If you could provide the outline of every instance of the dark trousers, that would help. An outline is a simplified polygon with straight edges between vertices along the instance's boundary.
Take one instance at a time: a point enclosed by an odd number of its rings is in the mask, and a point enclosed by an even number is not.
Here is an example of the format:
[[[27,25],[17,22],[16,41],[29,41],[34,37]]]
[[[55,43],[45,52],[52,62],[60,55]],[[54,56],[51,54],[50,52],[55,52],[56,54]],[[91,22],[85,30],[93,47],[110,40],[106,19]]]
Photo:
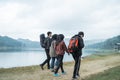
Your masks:
[[[72,54],[73,58],[75,62],[73,74],[73,78],[74,78],[78,75],[79,77],[79,73],[81,61],[81,56],[79,52],[76,52]]]
[[[45,49],[46,54],[47,58],[41,65],[44,66],[47,62],[47,68],[50,69],[50,58],[51,60],[49,53],[49,49]]]
[[[61,68],[61,72],[64,72],[63,65],[63,55],[59,55],[57,56],[57,60],[56,64],[57,68],[56,68],[54,73],[56,73],[54,74],[58,73],[59,68]]]

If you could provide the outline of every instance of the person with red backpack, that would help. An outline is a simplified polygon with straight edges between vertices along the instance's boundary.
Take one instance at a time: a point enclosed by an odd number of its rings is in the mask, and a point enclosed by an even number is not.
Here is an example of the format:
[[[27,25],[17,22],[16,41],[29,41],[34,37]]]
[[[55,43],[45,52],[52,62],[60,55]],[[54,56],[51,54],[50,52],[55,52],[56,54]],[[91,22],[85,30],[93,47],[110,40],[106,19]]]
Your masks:
[[[84,40],[83,42],[84,33],[83,32],[79,32],[79,33],[71,38],[68,46],[68,50],[72,55],[75,62],[73,74],[73,78],[72,76],[73,80],[74,80],[78,78],[79,77],[80,77],[79,71],[81,62],[82,50],[83,47],[84,49]]]
[[[64,35],[63,34],[59,34],[58,36],[58,40],[56,41],[55,50],[57,55],[57,59],[56,66],[54,73],[54,76],[57,77],[59,76],[58,71],[60,67],[61,69],[62,74],[65,74],[66,73],[63,68],[63,56],[64,58],[65,51],[69,54],[65,43],[64,40]]]

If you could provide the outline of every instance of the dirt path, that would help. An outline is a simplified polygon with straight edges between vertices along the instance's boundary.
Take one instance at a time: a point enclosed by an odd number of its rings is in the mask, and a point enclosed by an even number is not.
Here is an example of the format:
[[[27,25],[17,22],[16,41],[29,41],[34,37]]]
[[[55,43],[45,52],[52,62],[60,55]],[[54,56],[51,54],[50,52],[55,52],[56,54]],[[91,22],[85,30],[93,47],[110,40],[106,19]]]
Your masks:
[[[4,79],[2,79],[2,76],[0,79],[1,80],[71,80],[72,79],[72,75],[73,71],[74,62],[68,62],[70,63],[65,63],[64,66],[64,68],[67,73],[66,75],[62,75],[60,69],[59,72],[61,75],[60,77],[54,77],[52,72],[51,72],[48,70],[47,69],[42,71],[40,68],[41,67],[39,67],[32,72],[30,74],[28,70],[28,74],[26,71],[19,74],[16,74],[12,75],[11,73],[11,75],[8,73],[10,75],[6,75],[7,78],[4,77]],[[86,58],[82,60],[81,67],[81,72],[80,70],[81,74],[81,79],[78,80],[84,80],[85,77],[91,75],[91,74],[95,74],[100,72],[104,72],[103,71],[112,67],[120,65],[120,55],[110,55],[112,56],[107,56],[96,59],[92,59]]]
[[[120,55],[115,55],[113,56],[109,56],[105,58],[101,58],[97,60],[90,60],[90,61],[87,59],[82,60],[81,67],[81,72],[80,70],[81,74],[81,78],[84,79],[84,77],[89,76],[89,75],[98,73],[110,68],[116,66],[120,65]],[[73,63],[72,65],[65,66],[65,70],[67,71],[67,75],[60,75],[62,76],[58,78],[52,77],[54,78],[49,80],[72,80],[71,79],[73,71],[73,65],[74,67]],[[44,80],[48,80],[49,79],[44,78]],[[52,73],[51,75],[53,75]]]

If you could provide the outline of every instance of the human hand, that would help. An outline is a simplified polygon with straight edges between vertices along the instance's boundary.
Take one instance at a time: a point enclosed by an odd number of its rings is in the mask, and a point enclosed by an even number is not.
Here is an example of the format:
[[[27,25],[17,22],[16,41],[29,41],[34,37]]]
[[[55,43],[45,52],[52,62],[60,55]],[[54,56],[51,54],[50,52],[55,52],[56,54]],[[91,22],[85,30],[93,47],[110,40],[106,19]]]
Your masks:
[[[70,55],[70,53],[67,54]]]

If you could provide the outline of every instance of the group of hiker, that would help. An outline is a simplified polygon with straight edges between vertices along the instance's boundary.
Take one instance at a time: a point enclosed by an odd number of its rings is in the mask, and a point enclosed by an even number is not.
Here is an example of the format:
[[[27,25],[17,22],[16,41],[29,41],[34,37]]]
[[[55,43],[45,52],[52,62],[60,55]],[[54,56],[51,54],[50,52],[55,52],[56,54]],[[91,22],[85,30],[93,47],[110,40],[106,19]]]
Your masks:
[[[47,68],[51,70],[51,71],[54,72],[53,76],[57,77],[61,75],[58,74],[58,70],[61,69],[62,74],[66,74],[65,70],[64,72],[63,64],[63,60],[65,52],[68,53],[69,56],[71,54],[72,55],[75,62],[74,66],[73,77],[72,75],[73,80],[78,78],[79,76],[80,78],[79,69],[80,71],[80,66],[82,53],[82,49],[84,46],[84,40],[83,42],[84,33],[82,31],[78,32],[79,33],[75,35],[70,39],[68,47],[66,45],[64,41],[64,37],[65,38],[63,34],[53,34],[52,36],[52,32],[48,31],[50,32],[47,32],[47,37],[45,37],[45,34],[41,34],[40,37],[40,43],[41,45],[45,50],[47,58],[42,64],[40,64],[41,69],[44,70],[44,65],[47,64]],[[51,59],[51,64],[50,62]]]

